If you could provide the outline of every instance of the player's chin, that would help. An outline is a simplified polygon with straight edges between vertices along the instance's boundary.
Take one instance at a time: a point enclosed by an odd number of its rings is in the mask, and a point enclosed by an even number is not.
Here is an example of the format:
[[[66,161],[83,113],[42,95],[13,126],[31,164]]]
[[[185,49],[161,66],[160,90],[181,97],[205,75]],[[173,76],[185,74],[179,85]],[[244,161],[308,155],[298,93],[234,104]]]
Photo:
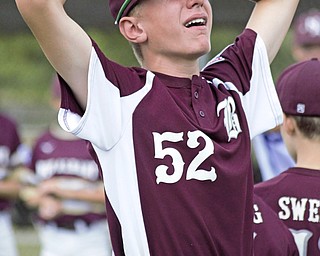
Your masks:
[[[202,55],[204,55],[210,52],[211,50],[211,44],[209,43],[205,48],[202,53]]]
[[[197,41],[197,45],[199,52],[206,53],[208,53],[211,49],[211,45],[210,38],[209,38],[205,36],[201,36]]]
[[[182,49],[184,55],[189,59],[197,59],[211,51],[211,46],[210,41],[206,40],[189,40],[188,43],[184,44],[184,47],[180,47],[179,49],[181,50]]]
[[[202,43],[204,44],[199,44],[197,48],[193,50],[195,55],[198,55],[196,56],[200,57],[210,52],[211,49],[211,45],[209,41],[209,43],[207,42]]]

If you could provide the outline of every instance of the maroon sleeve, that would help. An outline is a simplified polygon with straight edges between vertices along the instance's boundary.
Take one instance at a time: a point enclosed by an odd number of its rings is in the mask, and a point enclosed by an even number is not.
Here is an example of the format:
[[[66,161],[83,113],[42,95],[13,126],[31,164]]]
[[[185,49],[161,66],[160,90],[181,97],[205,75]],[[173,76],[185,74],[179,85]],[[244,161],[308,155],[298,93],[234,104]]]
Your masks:
[[[244,94],[249,90],[250,82],[252,75],[252,68],[253,56],[257,34],[253,31],[249,29],[245,29],[236,39],[233,44],[226,48],[218,55],[211,60],[202,72],[206,79],[210,81],[214,78],[217,78],[223,81],[233,83]]]

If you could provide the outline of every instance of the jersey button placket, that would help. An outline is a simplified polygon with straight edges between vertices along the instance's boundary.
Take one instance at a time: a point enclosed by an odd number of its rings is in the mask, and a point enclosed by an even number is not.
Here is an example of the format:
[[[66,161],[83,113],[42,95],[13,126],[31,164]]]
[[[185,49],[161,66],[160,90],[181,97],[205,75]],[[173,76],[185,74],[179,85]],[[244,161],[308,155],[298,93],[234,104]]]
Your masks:
[[[199,93],[197,89],[194,93],[194,97],[197,101],[199,98]],[[198,112],[201,117],[204,118],[205,116],[205,115],[204,111],[201,110]]]
[[[194,93],[194,98],[198,100],[199,98],[199,94],[197,89]],[[205,115],[204,111],[200,110],[199,113],[199,114],[201,117],[205,117]]]
[[[207,125],[207,116],[206,116],[202,93],[206,85],[207,87],[206,80],[201,77],[196,77],[195,75],[192,80],[192,95],[191,93],[192,99],[192,103],[194,111],[195,114],[198,122],[201,127],[206,127]]]

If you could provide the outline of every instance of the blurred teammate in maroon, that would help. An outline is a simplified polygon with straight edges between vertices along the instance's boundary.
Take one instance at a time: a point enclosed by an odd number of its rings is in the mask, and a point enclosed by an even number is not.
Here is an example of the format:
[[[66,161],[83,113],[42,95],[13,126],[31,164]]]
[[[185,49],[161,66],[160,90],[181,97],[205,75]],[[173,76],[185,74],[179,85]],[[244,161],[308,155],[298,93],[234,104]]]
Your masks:
[[[63,131],[56,121],[50,125],[49,129],[45,131],[36,139],[33,149],[31,163],[28,168],[35,173],[33,178],[34,184],[30,184],[23,189],[20,194],[21,196],[29,206],[36,209],[34,222],[35,226],[38,231],[41,244],[41,251],[40,256],[86,256],[90,255],[99,256],[111,256],[112,251],[105,209],[105,197],[103,185],[98,167],[88,152],[86,141],[80,139],[71,134]],[[51,104],[56,111],[59,107],[60,99],[60,90],[58,81],[55,75],[52,86],[52,95]]]

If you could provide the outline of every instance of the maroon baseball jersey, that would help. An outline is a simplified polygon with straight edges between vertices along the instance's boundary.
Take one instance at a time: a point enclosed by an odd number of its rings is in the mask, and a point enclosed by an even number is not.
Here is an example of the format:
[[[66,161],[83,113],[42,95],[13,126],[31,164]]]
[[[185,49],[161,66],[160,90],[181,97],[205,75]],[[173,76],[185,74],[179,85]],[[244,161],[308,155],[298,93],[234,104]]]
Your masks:
[[[11,158],[16,151],[21,142],[19,137],[17,125],[15,121],[7,116],[0,113],[0,180],[6,178],[8,175],[11,167]],[[10,202],[8,199],[0,198],[0,210],[4,210],[10,206]]]
[[[319,247],[320,243],[320,218],[319,214],[320,202],[320,190],[319,186],[320,182],[320,171],[301,168],[292,168],[267,181],[257,184],[254,189],[256,194],[260,196],[276,213],[279,219],[280,219],[285,223],[293,234],[300,254],[301,256],[314,255],[320,255],[320,251]]]
[[[58,138],[48,131],[40,136],[35,142],[32,154],[31,165],[28,167],[35,172],[38,182],[44,181],[54,177],[62,177],[63,179],[60,185],[68,189],[75,189],[90,185],[102,179],[98,168],[95,162],[90,155],[85,140],[75,139],[66,140]],[[77,219],[82,219],[88,224],[101,219],[105,219],[105,213],[95,213],[90,211],[86,214],[82,215],[61,215],[54,220],[60,227]],[[75,209],[78,207],[84,207],[85,205],[76,204],[70,201],[68,206]],[[40,222],[46,222],[40,218],[39,218]]]
[[[252,197],[253,183],[250,150],[250,137],[275,125],[281,120],[281,109],[274,88],[271,76],[265,47],[260,37],[250,30],[245,30],[243,34],[220,54],[208,63],[199,76],[195,75],[191,78],[174,77],[139,68],[130,68],[119,65],[107,59],[94,42],[90,61],[89,72],[88,104],[84,113],[80,109],[69,88],[62,82],[62,104],[59,113],[59,122],[63,128],[91,142],[98,161],[102,169],[107,198],[107,212],[114,252],[118,255],[246,255],[252,255],[253,225]]]
[[[298,250],[295,243],[293,236],[286,225],[281,221],[273,210],[258,196],[254,194],[253,201],[254,199],[254,255],[261,256],[299,256]]]

